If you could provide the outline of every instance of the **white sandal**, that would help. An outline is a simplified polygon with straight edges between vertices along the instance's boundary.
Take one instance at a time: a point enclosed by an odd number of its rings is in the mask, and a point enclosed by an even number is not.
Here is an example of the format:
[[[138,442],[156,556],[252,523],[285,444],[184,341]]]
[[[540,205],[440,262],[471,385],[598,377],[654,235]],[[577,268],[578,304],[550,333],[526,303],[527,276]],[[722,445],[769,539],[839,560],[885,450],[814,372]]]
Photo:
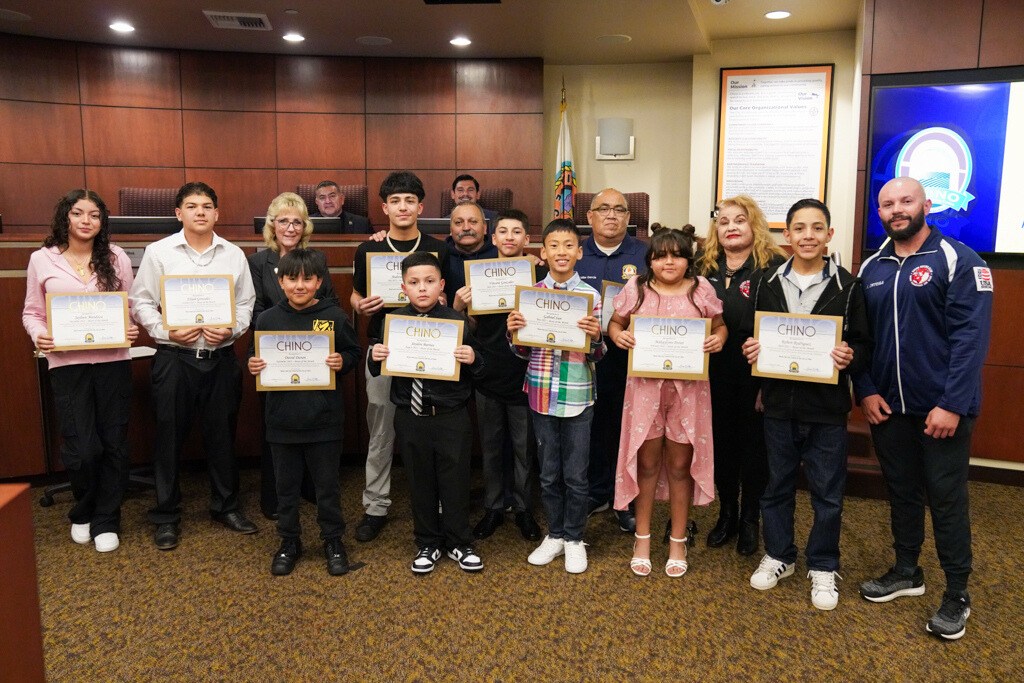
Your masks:
[[[652,572],[652,564],[650,558],[641,558],[633,556],[629,564],[630,568],[636,576],[646,577]],[[641,540],[650,539],[650,533],[642,536],[634,533],[635,538]],[[634,541],[634,554],[636,545]]]
[[[685,574],[688,568],[688,564],[686,559],[680,560],[669,559],[666,564],[665,571],[668,576],[672,578],[680,578]],[[669,542],[682,543],[685,551],[687,550],[686,544],[688,537],[677,539],[671,536]]]

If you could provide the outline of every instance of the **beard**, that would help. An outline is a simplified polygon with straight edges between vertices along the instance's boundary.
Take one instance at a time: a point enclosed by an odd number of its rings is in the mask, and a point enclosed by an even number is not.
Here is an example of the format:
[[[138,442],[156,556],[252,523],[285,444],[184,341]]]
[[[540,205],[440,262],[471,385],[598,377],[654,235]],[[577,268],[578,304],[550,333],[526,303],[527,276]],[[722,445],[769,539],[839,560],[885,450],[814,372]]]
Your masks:
[[[897,214],[893,216],[887,221],[883,221],[883,227],[888,236],[895,241],[902,241],[912,239],[925,225],[925,215],[923,210],[912,217],[902,214]],[[898,220],[908,220],[908,226],[900,230],[892,229],[892,223]]]

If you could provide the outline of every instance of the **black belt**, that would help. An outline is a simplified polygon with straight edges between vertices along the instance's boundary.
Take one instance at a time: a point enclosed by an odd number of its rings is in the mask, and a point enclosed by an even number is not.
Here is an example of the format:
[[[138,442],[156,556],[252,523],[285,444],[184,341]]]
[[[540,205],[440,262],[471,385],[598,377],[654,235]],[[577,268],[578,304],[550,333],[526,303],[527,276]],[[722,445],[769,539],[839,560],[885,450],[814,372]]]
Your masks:
[[[433,406],[425,407],[422,414],[418,415],[412,411],[411,406],[396,406],[396,409],[410,413],[417,417],[425,417],[443,415],[457,411],[465,407],[464,405],[456,405],[458,406],[446,407],[439,407]]]
[[[196,349],[167,344],[158,344],[159,350],[165,350],[194,357],[198,359],[209,359],[221,356],[228,355],[233,353],[233,346],[229,345],[215,349]]]

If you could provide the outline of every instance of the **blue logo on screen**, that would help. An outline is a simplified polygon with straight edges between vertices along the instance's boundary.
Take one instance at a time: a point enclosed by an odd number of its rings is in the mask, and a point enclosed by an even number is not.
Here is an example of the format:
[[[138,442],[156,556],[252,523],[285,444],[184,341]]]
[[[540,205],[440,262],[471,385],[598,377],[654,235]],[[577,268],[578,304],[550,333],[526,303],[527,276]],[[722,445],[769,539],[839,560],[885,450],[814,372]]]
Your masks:
[[[896,177],[907,176],[917,179],[924,187],[927,199],[932,201],[931,213],[940,213],[947,210],[964,210],[975,197],[967,189],[973,173],[973,158],[968,145],[960,135],[945,127],[930,127],[920,131],[911,137],[898,153],[895,164]]]

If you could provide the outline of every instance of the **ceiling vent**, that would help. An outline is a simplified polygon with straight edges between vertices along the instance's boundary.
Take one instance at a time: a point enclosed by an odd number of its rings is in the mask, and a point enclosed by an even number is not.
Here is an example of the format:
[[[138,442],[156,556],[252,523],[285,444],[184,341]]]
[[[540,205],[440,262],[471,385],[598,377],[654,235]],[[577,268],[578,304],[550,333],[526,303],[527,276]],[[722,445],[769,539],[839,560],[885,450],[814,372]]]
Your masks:
[[[236,12],[228,12],[204,10],[203,13],[214,27],[220,29],[233,29],[263,31],[273,30],[267,14]]]

